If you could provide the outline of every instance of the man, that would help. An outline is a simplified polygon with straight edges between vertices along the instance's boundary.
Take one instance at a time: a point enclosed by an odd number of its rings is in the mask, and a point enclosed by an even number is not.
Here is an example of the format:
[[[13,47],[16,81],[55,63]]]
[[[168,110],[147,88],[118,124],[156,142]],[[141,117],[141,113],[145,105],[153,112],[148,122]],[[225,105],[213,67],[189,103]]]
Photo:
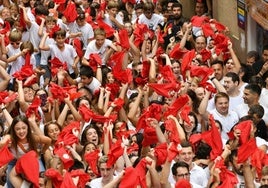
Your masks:
[[[210,96],[210,92],[207,91],[203,99],[200,104],[199,109],[198,109],[200,114],[201,114],[204,119],[207,119],[210,112],[214,117],[214,119],[220,121],[220,122],[222,125],[222,130],[221,134],[223,141],[226,140],[230,139],[229,138],[227,134],[231,129],[238,121],[239,119],[237,114],[235,111],[229,110],[229,97],[226,93],[222,92],[217,93],[214,98],[215,105],[215,109],[208,111],[206,110],[208,102],[209,96]]]
[[[261,182],[260,180],[261,185],[268,185],[268,166],[264,166],[262,169],[261,174]]]
[[[211,69],[212,67],[215,73],[215,77],[219,82],[223,84],[224,70],[224,65],[223,61],[218,60],[212,61],[211,64]]]
[[[101,176],[100,178],[93,179],[90,183],[90,187],[95,188],[101,188],[103,187],[112,181],[115,177],[113,174],[114,174],[114,167],[108,169],[106,163],[107,165],[108,158],[107,156],[103,156],[99,158],[98,162],[98,166]]]
[[[256,75],[261,76],[268,70],[267,67],[268,66],[263,66],[268,64],[268,45],[265,45],[263,48],[262,55],[262,59],[256,62],[252,65],[254,67],[255,73]]]
[[[229,96],[230,101],[229,104],[229,108],[230,110],[234,110],[236,106],[243,103],[243,97],[242,99],[243,93],[244,92],[240,92],[239,87],[239,77],[236,73],[232,72],[228,72],[224,77],[223,79],[224,81],[224,87],[226,90],[226,92]]]
[[[202,188],[202,186],[196,184],[191,182],[190,179],[190,175],[191,175],[189,171],[189,165],[186,163],[181,161],[179,162],[178,162],[173,165],[171,170],[172,170],[173,177],[176,182],[177,182],[183,179],[188,180],[186,181],[190,182],[192,188]]]

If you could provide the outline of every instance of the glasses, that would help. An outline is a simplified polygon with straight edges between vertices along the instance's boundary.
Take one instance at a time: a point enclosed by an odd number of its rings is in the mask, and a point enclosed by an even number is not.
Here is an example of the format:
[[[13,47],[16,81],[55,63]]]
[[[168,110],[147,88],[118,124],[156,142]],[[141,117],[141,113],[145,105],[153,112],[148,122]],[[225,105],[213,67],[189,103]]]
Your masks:
[[[16,45],[14,44],[18,45],[21,43],[19,42],[10,42],[11,45]]]
[[[177,174],[177,177],[186,178],[188,178],[190,175],[190,173],[186,173],[184,174]]]

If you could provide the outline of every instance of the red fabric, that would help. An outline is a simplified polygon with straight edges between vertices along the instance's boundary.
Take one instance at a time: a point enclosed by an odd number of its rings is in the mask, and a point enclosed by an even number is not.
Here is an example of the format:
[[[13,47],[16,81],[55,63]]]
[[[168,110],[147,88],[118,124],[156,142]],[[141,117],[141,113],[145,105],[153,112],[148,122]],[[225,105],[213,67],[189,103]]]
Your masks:
[[[111,92],[110,96],[110,100],[112,101],[115,100],[115,99],[118,95],[118,93],[120,89],[120,87],[118,83],[108,83],[104,86]]]
[[[82,41],[78,38],[74,38],[72,42],[73,42],[73,46],[75,49],[77,53],[78,57],[82,58],[84,54],[83,50],[83,46]]]
[[[201,80],[200,84],[201,83],[205,83],[208,79],[209,75],[213,74],[214,72],[214,70],[212,68],[206,67],[197,66],[191,65],[190,71],[191,75],[191,77],[194,77],[195,76],[200,78]]]
[[[120,29],[118,34],[119,36],[120,41],[120,45],[121,45],[123,49],[128,50],[129,50],[130,46],[128,34],[128,31],[125,29]]]
[[[58,26],[60,25],[55,25],[51,30],[49,34],[49,37],[52,38],[53,38],[54,33],[61,30],[62,29]]]
[[[185,179],[181,179],[177,181],[175,185],[175,188],[191,188],[191,185],[189,181]]]
[[[165,120],[164,124],[165,128],[165,130],[169,132],[168,136],[170,141],[171,142],[180,143],[180,140],[179,135],[176,125],[177,124],[173,121],[175,120],[170,119],[166,119],[168,120]]]
[[[83,95],[82,94],[81,92],[77,92],[77,87],[76,86],[70,86],[72,87],[67,87],[63,88],[67,90],[66,91],[68,94],[71,101],[75,101],[74,100],[79,98]]]
[[[148,82],[148,78],[143,78],[139,76],[134,79],[136,80],[134,80],[136,85],[138,86],[142,86],[142,87],[146,85]]]
[[[160,72],[161,72],[161,74],[164,79],[165,80],[169,82],[176,82],[176,78],[171,68],[172,67],[165,65],[167,66],[163,66]],[[178,87],[176,90],[178,91],[180,89],[180,85],[176,87]]]
[[[163,34],[160,30],[157,34],[158,42],[159,44],[163,44],[164,42]]]
[[[10,151],[8,147],[9,143],[10,142],[6,142],[4,146],[0,149],[0,157],[1,155],[0,162],[0,167],[4,166],[4,165],[9,163],[10,161],[14,159],[14,157],[12,153]]]
[[[1,93],[0,91],[0,104],[2,103],[7,104],[13,101],[17,98],[18,94],[17,93],[13,93],[9,94],[10,93],[6,91],[2,91]]]
[[[156,133],[155,128],[147,126],[147,127],[144,128],[143,138],[142,145],[144,147],[151,146],[149,145],[154,144],[158,142],[158,139]]]
[[[139,185],[142,187],[140,188],[144,188],[148,187],[146,185],[146,164],[148,164],[148,163],[144,157],[143,159],[141,159],[137,166],[136,165],[135,169],[138,175],[139,181]]]
[[[181,73],[184,78],[185,78],[186,71],[190,69],[190,67],[191,63],[195,56],[195,50],[190,50],[192,51],[188,51],[187,54],[186,52],[182,59],[181,68]]]
[[[252,139],[251,139],[242,145],[238,148],[237,159],[237,163],[242,163],[246,161],[249,157],[250,156],[254,153],[254,150],[255,152],[257,148],[256,141],[253,137]]]
[[[250,120],[246,120],[248,121],[243,121],[236,125],[234,129],[236,130],[237,129],[241,131],[241,133],[239,139],[240,143],[242,144],[246,143],[249,139],[252,126],[253,126],[253,122]]]
[[[93,172],[95,174],[98,176],[99,176],[99,172],[97,166],[98,160],[100,156],[101,153],[99,149],[97,149],[89,153],[85,154],[84,159],[85,157],[85,160],[88,164],[90,167],[90,168]]]
[[[204,24],[208,22],[209,22],[209,18],[205,16],[193,16],[191,19],[192,26],[200,27]]]
[[[180,144],[179,143],[171,142],[171,145],[168,149],[168,155],[167,160],[170,162],[179,154],[182,148]]]
[[[159,166],[165,163],[166,160],[168,155],[167,148],[167,143],[163,143],[158,145],[154,148],[154,155],[157,159],[157,161],[156,165]]]
[[[183,121],[187,123],[189,126],[191,124],[189,116],[188,116],[191,111],[191,107],[190,106],[186,104],[186,105],[183,106],[181,110],[180,115]]]
[[[50,91],[52,95],[53,98],[55,99],[59,99],[60,102],[64,101],[65,96],[66,98],[66,93],[63,88],[52,82],[50,82]]]
[[[170,58],[177,59],[175,60],[180,60],[188,51],[189,50],[181,49],[180,47],[180,43],[177,43],[170,52],[169,54]]]
[[[215,26],[218,31],[222,31],[226,30],[226,26],[225,26],[221,23],[217,21],[214,19],[211,21],[209,22],[216,25]]]
[[[200,86],[206,89],[206,90],[211,92],[212,93],[216,94],[217,92],[217,90],[211,83],[207,82],[202,82],[198,85]]]
[[[163,116],[165,117],[169,117],[167,116],[172,115],[176,117],[178,112],[179,111],[188,103],[189,99],[188,95],[185,94],[180,96],[171,104],[172,105],[168,107],[166,111],[165,111]]]
[[[144,110],[138,121],[136,128],[137,130],[138,131],[143,128],[144,128],[148,125],[147,118],[154,118],[159,121],[161,119],[162,109],[162,105],[156,104],[154,103],[152,104],[145,109]]]
[[[63,164],[65,170],[66,168],[67,170],[74,164],[74,160],[73,159],[63,147],[60,148],[55,151],[54,149],[55,156],[56,155],[58,155],[60,158]]]
[[[57,57],[55,57],[49,61],[51,64],[51,73],[53,78],[58,73],[59,69],[67,70],[67,64],[65,61],[64,63],[60,61]]]
[[[115,98],[113,102],[116,106],[115,110],[118,111],[122,108],[124,104],[124,100],[121,98],[116,98],[116,100]]]
[[[66,172],[65,174],[62,182],[60,188],[76,188],[77,187],[74,183],[72,179],[71,173],[70,172]]]
[[[24,19],[24,14],[23,9],[20,8],[19,11],[19,16],[20,14],[19,19],[20,26],[24,29],[26,29],[26,23]]]
[[[150,31],[149,30],[149,29],[147,25],[145,24],[139,24],[137,23],[135,28],[133,32],[133,34],[135,37],[134,42],[135,46],[139,47],[143,42],[144,40],[144,34]]]
[[[63,178],[58,170],[57,170],[53,168],[49,168],[51,169],[47,169],[45,172],[45,176],[51,179],[52,181],[53,187],[58,188],[60,187],[63,180]]]
[[[104,22],[102,18],[97,18],[96,20],[98,24],[99,28],[100,28],[104,29],[106,33],[106,37],[108,38],[112,37],[115,31],[112,27]]]
[[[25,54],[25,63],[20,70],[14,73],[13,76],[14,77],[20,80],[23,80],[33,75],[34,74],[33,67],[30,63],[30,58],[31,56],[29,52]]]
[[[256,149],[253,153],[250,158],[251,165],[256,168],[257,174],[259,179],[261,179],[261,171],[263,166],[265,166],[265,160],[264,162],[266,154],[265,155],[264,151],[258,148],[256,148]]]
[[[32,183],[34,188],[38,188],[39,186],[39,167],[38,156],[36,152],[32,150],[22,156],[18,159],[15,166],[15,170],[17,174],[22,174],[25,176],[26,180]],[[30,166],[29,164],[30,161]]]
[[[63,14],[67,21],[68,22],[70,23],[75,21],[78,16],[78,14],[76,10],[76,6],[74,2],[70,1],[67,5],[66,9],[64,10]]]
[[[41,106],[41,99],[37,96],[36,95],[32,102],[30,106],[28,108],[26,112],[26,117],[28,117],[28,118],[33,114],[35,114],[35,117],[40,120],[41,118],[41,117],[38,111],[38,107]]]
[[[154,90],[158,95],[161,95],[165,97],[169,98],[172,96],[169,94],[173,93],[170,91],[175,91],[179,90],[180,86],[178,83],[172,82],[170,83],[159,84],[157,83],[149,83],[148,86]]]
[[[201,26],[202,28],[203,33],[205,37],[209,37],[214,35],[215,34],[212,28],[211,27],[210,23],[206,23]]]
[[[124,149],[122,146],[122,140],[120,139],[119,138],[115,144],[113,144],[108,153],[108,160],[106,164],[106,165],[108,168],[113,166],[119,157],[123,155]]]
[[[206,49],[202,49],[200,53],[202,57],[202,62],[207,65],[208,64],[207,61],[210,60],[211,56],[212,56],[211,51],[210,51]]]
[[[139,145],[135,143],[132,143],[127,149],[127,153],[130,154],[134,152],[134,151],[138,151],[139,149]]]
[[[228,52],[229,52],[228,47],[228,41],[230,41],[230,39],[226,36],[220,33],[219,34],[218,33],[214,39],[214,43],[216,50],[216,54],[219,55],[221,54],[219,53],[224,53],[224,57],[226,57],[225,55],[227,51]],[[226,60],[225,58],[223,59]]]
[[[123,3],[130,3],[134,5],[136,4],[136,0],[122,0]]]
[[[37,75],[35,74],[30,77],[26,78],[25,83],[24,81],[23,86],[27,87],[31,87],[33,84],[37,83],[38,79],[37,80]]]
[[[148,78],[149,76],[150,66],[150,62],[147,60],[146,60],[142,62],[142,66],[141,77],[144,78]]]
[[[119,188],[130,188],[137,187],[139,184],[139,174],[138,174],[136,169],[131,166],[132,167],[129,167],[125,168],[125,172],[123,177],[122,178],[120,183]]]
[[[81,105],[79,108],[79,111],[85,121],[87,122],[91,119],[97,122],[101,122],[102,123],[110,121],[114,121],[114,118],[112,116],[106,117],[101,115],[95,114],[92,110],[88,109],[85,105]]]
[[[63,4],[67,1],[65,0],[54,0],[54,3],[57,4]]]
[[[99,54],[95,53],[91,53],[93,54],[90,54],[89,59],[89,65],[93,70],[95,73],[97,69],[97,66],[101,66],[102,64],[102,60]]]
[[[85,187],[85,186],[88,181],[89,183],[90,177],[87,173],[80,169],[76,169],[78,170],[73,170],[70,172],[71,176],[72,177],[77,177],[78,175],[79,179],[77,186],[78,187],[80,188]]]

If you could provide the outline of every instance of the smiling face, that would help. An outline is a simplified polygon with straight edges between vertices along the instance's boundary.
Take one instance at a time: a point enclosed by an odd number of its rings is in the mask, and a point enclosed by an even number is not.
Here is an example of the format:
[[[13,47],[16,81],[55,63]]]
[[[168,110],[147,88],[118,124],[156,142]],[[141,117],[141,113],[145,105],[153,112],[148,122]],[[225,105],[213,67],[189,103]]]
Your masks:
[[[215,104],[216,110],[222,115],[227,115],[228,113],[229,104],[229,100],[225,97],[220,97],[216,100]]]
[[[19,121],[14,127],[14,129],[15,133],[21,143],[22,142],[27,141],[28,127],[29,126],[25,123],[21,121]]]
[[[60,133],[60,129],[58,125],[52,123],[52,124],[47,125],[48,127],[48,136],[54,141],[56,141],[58,137],[58,136]]]

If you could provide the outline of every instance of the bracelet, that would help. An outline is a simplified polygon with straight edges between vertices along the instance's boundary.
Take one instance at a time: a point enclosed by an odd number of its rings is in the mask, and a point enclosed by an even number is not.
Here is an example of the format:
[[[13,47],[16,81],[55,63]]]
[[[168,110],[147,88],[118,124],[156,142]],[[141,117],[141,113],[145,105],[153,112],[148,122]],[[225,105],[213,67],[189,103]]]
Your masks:
[[[210,79],[212,82],[214,78],[215,80],[215,77],[210,78]]]
[[[7,109],[5,108],[7,107],[5,107],[1,108],[2,111]]]

